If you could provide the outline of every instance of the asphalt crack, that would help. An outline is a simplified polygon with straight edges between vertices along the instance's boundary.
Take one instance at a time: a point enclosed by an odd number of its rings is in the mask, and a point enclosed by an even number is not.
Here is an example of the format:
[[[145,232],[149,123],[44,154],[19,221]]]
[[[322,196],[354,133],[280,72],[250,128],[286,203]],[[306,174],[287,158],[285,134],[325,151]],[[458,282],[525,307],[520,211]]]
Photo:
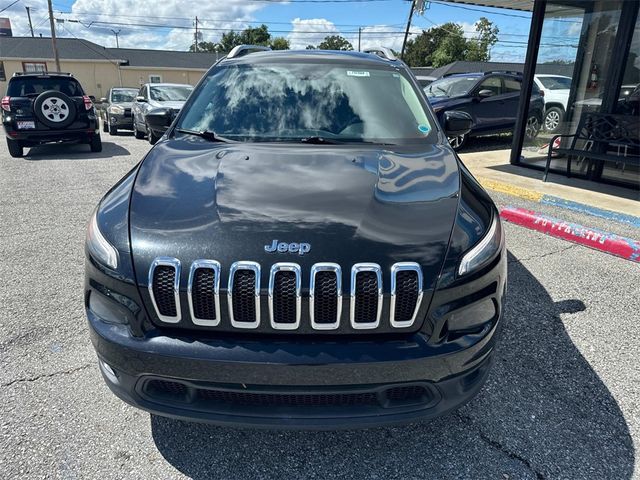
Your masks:
[[[33,382],[41,379],[54,377],[62,375],[70,375],[80,371],[85,370],[96,365],[93,363],[89,363],[84,365],[67,370],[59,371],[47,374],[43,374],[32,377],[28,377],[18,378],[6,383],[1,384],[0,387],[8,387],[18,383]]]
[[[546,480],[544,475],[540,472],[536,470],[529,460],[515,452],[511,451],[499,442],[490,438],[476,425],[474,423],[471,418],[464,415],[459,412],[456,412],[459,418],[472,426],[478,433],[480,437],[487,445],[504,454],[510,458],[521,463],[534,474],[537,480]]]
[[[572,244],[568,246],[551,252],[540,255],[533,255],[529,257],[521,258],[514,258],[513,260],[509,260],[507,264],[518,263],[534,259],[540,259],[544,258],[573,249],[581,246],[577,244]]]

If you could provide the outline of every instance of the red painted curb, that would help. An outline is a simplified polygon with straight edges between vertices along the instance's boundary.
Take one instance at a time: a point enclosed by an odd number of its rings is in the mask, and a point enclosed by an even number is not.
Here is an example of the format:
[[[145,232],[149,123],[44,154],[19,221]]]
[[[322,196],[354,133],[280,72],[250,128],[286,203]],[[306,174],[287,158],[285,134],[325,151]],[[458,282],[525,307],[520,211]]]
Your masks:
[[[575,224],[570,223],[529,210],[521,208],[507,207],[500,211],[501,217],[507,221],[559,238],[576,243],[635,262],[640,263],[640,242],[613,234]]]

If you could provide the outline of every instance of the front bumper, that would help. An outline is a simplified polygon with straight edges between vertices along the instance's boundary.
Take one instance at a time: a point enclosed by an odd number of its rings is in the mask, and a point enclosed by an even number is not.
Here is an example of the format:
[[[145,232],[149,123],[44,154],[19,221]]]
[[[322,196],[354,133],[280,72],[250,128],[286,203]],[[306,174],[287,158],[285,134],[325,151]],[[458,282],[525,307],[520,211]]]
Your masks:
[[[107,117],[109,124],[113,127],[120,129],[133,129],[133,117],[130,113],[128,114],[108,114]]]
[[[324,429],[364,427],[407,422],[439,416],[470,400],[481,388],[489,372],[498,324],[489,325],[481,332],[467,339],[465,347],[429,344],[427,336],[418,333],[404,339],[386,340],[367,339],[323,341],[304,339],[242,339],[227,337],[207,340],[157,334],[140,338],[131,335],[126,325],[107,324],[87,309],[92,341],[99,358],[101,372],[110,389],[124,401],[155,414],[181,419],[201,421],[224,425],[276,428],[301,428]]]

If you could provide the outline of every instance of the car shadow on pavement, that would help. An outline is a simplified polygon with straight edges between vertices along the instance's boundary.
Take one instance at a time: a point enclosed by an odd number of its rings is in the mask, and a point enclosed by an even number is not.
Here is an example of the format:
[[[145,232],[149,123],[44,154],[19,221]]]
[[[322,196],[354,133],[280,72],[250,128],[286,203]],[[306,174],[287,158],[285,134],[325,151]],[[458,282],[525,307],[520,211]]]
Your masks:
[[[629,430],[618,404],[598,375],[580,353],[565,330],[559,314],[569,315],[586,309],[579,298],[554,302],[541,283],[516,259],[509,254],[509,290],[501,340],[497,349],[494,368],[486,385],[477,397],[459,410],[434,421],[396,427],[331,432],[238,430],[151,416],[152,435],[158,450],[171,465],[190,478],[466,478],[534,478],[629,479],[633,475],[634,449]]]
[[[109,158],[119,156],[125,156],[130,155],[129,150],[115,143],[103,140],[103,148],[101,152],[91,152],[89,146],[85,144],[52,144],[35,147],[25,150],[25,155],[24,159],[30,161],[59,160],[82,159],[84,160]]]

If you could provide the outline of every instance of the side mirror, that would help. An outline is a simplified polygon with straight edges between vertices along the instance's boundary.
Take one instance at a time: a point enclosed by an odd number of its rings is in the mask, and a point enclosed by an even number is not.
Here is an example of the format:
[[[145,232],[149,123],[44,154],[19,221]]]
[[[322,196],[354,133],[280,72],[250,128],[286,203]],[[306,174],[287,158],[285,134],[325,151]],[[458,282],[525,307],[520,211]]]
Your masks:
[[[445,134],[450,137],[452,137],[466,134],[473,128],[473,118],[466,112],[451,110],[444,113],[444,124]]]
[[[101,97],[100,99],[100,103],[105,103],[107,102],[107,98],[105,97]]]
[[[166,108],[162,107],[151,110],[145,115],[145,119],[150,128],[156,132],[164,133],[171,124],[174,118],[174,111],[170,108]]]
[[[147,101],[144,96],[137,96],[135,100],[137,101],[135,102],[145,102]]]
[[[491,90],[487,89],[483,89],[478,92],[478,97],[482,98],[486,98],[490,97],[494,95],[494,92]]]

